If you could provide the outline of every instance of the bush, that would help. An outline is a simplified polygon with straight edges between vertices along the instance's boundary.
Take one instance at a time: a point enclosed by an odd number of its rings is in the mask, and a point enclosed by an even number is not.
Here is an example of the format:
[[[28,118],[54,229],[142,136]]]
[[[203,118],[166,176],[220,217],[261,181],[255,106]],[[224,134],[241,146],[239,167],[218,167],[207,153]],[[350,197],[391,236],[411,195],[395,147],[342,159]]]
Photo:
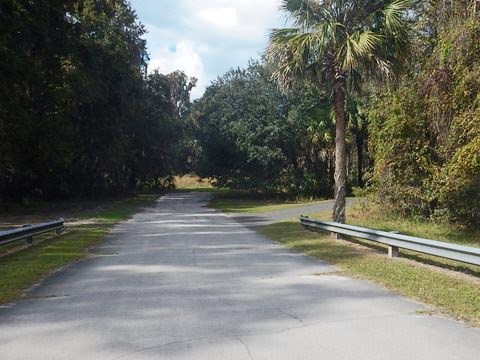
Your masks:
[[[452,221],[473,226],[480,223],[480,46],[478,40],[480,33],[479,19],[468,18],[459,7],[457,14],[453,13],[446,23],[437,24],[438,35],[432,41],[435,45],[424,61],[417,64],[417,70],[401,81],[397,89],[387,89],[372,98],[369,115],[372,124],[370,142],[375,164],[373,172],[373,183],[378,201],[400,212],[420,215],[440,221]]]

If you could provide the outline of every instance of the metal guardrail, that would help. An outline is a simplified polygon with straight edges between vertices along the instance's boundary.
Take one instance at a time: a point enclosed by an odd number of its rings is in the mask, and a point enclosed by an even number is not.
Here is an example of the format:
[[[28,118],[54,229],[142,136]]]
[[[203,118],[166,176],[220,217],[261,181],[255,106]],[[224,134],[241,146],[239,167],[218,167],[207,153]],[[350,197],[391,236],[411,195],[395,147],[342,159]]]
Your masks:
[[[13,230],[0,231],[0,246],[12,243],[21,240],[26,239],[28,244],[31,244],[33,241],[33,237],[47,232],[54,231],[61,233],[64,229],[64,219],[62,218],[55,221],[48,222],[32,225],[24,225],[20,228],[12,229]]]
[[[312,230],[322,230],[368,240],[384,244],[388,246],[388,253],[390,257],[396,257],[400,248],[449,259],[476,265],[480,265],[480,248],[469,247],[455,244],[405,235],[401,234],[370,229],[361,227],[326,221],[314,220],[306,216],[300,216],[300,222],[302,226]]]

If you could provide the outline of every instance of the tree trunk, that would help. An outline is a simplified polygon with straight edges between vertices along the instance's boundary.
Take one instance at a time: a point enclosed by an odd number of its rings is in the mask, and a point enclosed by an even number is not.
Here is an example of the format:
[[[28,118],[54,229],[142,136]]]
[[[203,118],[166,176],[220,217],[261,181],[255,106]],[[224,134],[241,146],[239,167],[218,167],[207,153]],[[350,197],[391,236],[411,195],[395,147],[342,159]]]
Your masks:
[[[345,223],[346,191],[346,142],[345,138],[346,128],[345,103],[345,82],[344,78],[340,73],[336,77],[336,82],[334,86],[334,109],[336,129],[335,146],[335,170],[334,179],[335,183],[334,188],[334,197],[333,220],[334,222]]]
[[[358,185],[361,189],[362,188],[364,187],[363,174],[363,155],[364,141],[363,134],[358,129],[356,137],[357,155],[357,171]]]

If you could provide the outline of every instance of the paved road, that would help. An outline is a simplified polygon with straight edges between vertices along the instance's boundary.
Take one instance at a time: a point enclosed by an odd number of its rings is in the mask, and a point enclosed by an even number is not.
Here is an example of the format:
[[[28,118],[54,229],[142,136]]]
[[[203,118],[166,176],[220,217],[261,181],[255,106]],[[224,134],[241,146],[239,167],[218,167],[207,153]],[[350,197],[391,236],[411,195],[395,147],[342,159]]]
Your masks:
[[[463,359],[480,359],[480,331],[453,321],[419,314],[423,307],[387,292],[371,284],[335,275],[333,267],[278,247],[233,219],[203,207],[206,202],[206,194],[191,193],[165,196],[158,203],[117,228],[105,244],[96,250],[97,256],[76,264],[52,276],[32,292],[32,298],[0,311],[0,360],[85,360],[144,359],[241,360],[362,359],[417,359],[426,360]]]
[[[234,213],[229,215],[239,222],[253,228],[257,226],[262,226],[302,215],[306,215],[317,212],[330,211],[333,209],[333,200],[327,200],[316,204],[302,205],[295,207],[265,212],[253,213]],[[347,198],[347,205],[354,204],[357,200],[354,198]]]

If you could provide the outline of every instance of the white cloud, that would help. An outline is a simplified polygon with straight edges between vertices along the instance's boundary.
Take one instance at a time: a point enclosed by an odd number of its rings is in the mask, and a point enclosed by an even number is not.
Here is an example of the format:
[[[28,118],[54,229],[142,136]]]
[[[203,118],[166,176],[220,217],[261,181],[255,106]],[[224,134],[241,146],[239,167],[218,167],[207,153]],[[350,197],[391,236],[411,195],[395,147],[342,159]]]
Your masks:
[[[235,27],[238,21],[237,13],[235,8],[231,7],[221,7],[217,8],[211,8],[203,10],[193,15],[202,22],[208,25],[222,29],[227,29]]]
[[[188,6],[191,11],[186,20],[191,26],[204,32],[217,37],[226,37],[237,40],[258,42],[266,39],[268,29],[279,23],[280,15],[278,11],[280,0],[187,0]]]
[[[192,97],[196,98],[201,96],[206,86],[214,79],[233,67],[242,67],[246,65],[249,58],[257,58],[267,45],[269,29],[282,26],[281,15],[278,10],[281,0],[131,0],[134,7],[138,12],[140,19],[146,26],[149,32],[146,37],[151,60],[149,66],[150,71],[157,69],[163,73],[182,70],[188,75],[198,78],[197,86],[192,92]]]
[[[150,55],[151,59],[149,65],[149,72],[156,70],[164,74],[167,74],[179,70],[183,71],[190,77],[194,77],[198,79],[197,87],[191,91],[194,98],[200,97],[203,92],[206,85],[206,79],[202,59],[194,44],[187,40],[180,40],[175,46],[175,50],[166,46],[162,47],[153,48]]]

